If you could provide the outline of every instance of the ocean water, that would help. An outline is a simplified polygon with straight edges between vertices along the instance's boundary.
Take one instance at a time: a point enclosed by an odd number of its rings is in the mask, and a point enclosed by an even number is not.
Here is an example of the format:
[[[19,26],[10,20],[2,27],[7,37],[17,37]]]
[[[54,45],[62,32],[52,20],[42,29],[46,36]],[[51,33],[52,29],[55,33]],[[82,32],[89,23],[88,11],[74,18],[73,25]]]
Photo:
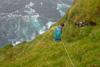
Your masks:
[[[37,34],[41,34],[43,33],[50,28],[50,26],[56,22],[64,15],[67,8],[72,4],[73,0],[0,0],[0,47],[4,46],[4,45],[12,43],[13,45],[14,46],[19,43],[23,41],[30,41],[35,38]]]

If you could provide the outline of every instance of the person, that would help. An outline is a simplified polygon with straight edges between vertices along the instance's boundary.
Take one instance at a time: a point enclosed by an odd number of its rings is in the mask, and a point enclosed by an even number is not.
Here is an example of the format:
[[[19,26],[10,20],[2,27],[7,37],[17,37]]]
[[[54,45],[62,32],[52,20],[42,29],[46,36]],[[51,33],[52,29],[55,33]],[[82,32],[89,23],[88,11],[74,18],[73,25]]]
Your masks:
[[[61,37],[60,36],[62,32],[62,28],[64,27],[64,24],[62,23],[56,27],[53,35],[54,39],[54,41],[59,41],[60,40],[61,42]]]

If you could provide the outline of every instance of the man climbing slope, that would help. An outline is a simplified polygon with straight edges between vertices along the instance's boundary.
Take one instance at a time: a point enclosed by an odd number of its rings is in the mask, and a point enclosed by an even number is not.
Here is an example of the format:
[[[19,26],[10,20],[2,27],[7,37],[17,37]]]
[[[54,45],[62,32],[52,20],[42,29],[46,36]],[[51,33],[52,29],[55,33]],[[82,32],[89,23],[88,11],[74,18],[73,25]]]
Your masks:
[[[59,41],[60,40],[61,42],[61,37],[60,36],[62,32],[62,28],[64,27],[64,24],[62,23],[56,27],[53,35],[54,39],[54,41]]]

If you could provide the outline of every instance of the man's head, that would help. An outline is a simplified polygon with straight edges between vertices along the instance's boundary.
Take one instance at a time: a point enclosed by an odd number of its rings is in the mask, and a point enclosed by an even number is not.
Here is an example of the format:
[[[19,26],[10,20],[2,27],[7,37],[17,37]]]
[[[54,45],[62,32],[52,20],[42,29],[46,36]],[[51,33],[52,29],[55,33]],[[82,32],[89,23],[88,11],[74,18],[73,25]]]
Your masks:
[[[63,28],[64,27],[64,23],[62,23],[59,25]]]

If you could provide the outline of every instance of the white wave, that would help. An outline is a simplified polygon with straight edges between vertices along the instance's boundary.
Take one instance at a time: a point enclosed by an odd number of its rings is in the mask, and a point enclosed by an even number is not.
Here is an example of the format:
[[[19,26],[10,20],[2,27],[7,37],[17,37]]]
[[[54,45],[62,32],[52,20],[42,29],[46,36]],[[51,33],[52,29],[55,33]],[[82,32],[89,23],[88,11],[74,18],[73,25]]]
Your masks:
[[[39,34],[43,34],[45,31],[46,30],[39,30]]]
[[[34,6],[34,3],[32,2],[31,1],[29,6]]]
[[[64,4],[57,4],[57,10],[59,10],[61,16],[62,16],[66,13],[62,11],[61,8],[62,6],[69,7],[71,6]]]
[[[40,25],[37,19],[39,16],[40,15],[36,13],[35,15],[31,16],[34,20],[35,22],[33,23],[38,23],[36,24]]]
[[[12,40],[12,45],[15,46],[20,43],[24,41],[24,39],[20,39],[19,41],[17,40]],[[32,40],[36,37],[36,33],[33,33],[30,37],[30,39],[26,39],[27,43],[28,42]],[[11,41],[10,38],[9,41]]]
[[[28,13],[30,15],[36,12],[35,9],[30,8],[35,5],[34,4],[34,3],[31,2],[24,7],[28,9],[29,10],[24,10],[24,12]]]
[[[22,42],[23,41],[14,41],[16,42],[12,41],[12,45],[14,46]]]
[[[62,12],[64,11],[59,10],[61,16],[63,16],[65,13],[66,12]]]
[[[44,25],[43,27],[44,31],[46,28]]]
[[[52,24],[54,24],[54,22],[50,21],[45,25],[47,26],[43,26],[42,29],[39,30],[39,34],[43,34],[46,30],[46,27],[49,29]]]
[[[30,40],[26,40],[26,41],[30,41],[34,39],[36,37],[36,33],[34,33],[30,36]]]
[[[40,4],[43,5],[42,1]]]
[[[12,13],[19,13],[19,10],[17,10]]]
[[[17,33],[19,31],[20,27],[19,25],[18,28],[14,33]]]
[[[50,21],[46,24],[48,28],[48,30],[53,23],[54,25],[54,22]]]
[[[11,13],[7,15],[9,16],[7,17],[12,17],[14,15]]]
[[[25,13],[31,14],[36,12],[35,9],[33,9],[29,7],[28,9],[30,10],[24,10]]]
[[[22,42],[17,41],[17,42],[12,45],[14,46],[18,44]]]
[[[57,6],[64,6],[71,7],[69,5],[63,4],[57,4]]]
[[[40,15],[36,13],[36,14],[31,17],[35,18],[38,18],[39,16]]]
[[[28,22],[30,21],[30,20],[29,16],[25,15],[26,16],[22,16],[22,19]]]
[[[33,6],[34,6],[35,3],[31,2],[24,7],[29,8]]]
[[[46,30],[46,26],[43,26],[42,29],[39,30],[39,34],[43,34]]]

